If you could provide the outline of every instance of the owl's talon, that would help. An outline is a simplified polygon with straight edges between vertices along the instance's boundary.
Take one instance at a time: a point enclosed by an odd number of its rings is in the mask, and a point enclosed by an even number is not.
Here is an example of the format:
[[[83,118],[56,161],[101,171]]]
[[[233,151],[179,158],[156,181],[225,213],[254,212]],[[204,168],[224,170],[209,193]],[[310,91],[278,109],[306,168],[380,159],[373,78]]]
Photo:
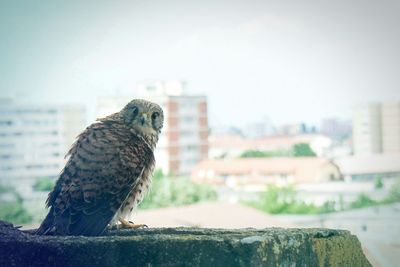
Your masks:
[[[121,223],[120,226],[121,229],[136,229],[144,227],[142,228],[148,228],[148,226],[144,224],[135,224],[131,221],[127,221],[122,218],[119,218],[119,222]]]

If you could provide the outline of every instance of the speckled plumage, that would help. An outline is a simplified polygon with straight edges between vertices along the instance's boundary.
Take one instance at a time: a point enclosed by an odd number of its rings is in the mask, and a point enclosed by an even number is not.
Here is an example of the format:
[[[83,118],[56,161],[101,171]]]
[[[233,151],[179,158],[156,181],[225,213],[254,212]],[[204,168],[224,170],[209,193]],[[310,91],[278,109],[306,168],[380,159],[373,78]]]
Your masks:
[[[139,204],[150,185],[155,163],[153,151],[158,140],[158,136],[163,124],[163,116],[162,109],[156,104],[143,100],[133,100],[119,112],[104,118],[86,128],[84,132],[79,135],[76,141],[68,153],[69,159],[47,200],[47,205],[50,209],[48,214],[36,233],[41,234],[72,235],[85,235],[92,236],[101,234],[110,223],[115,223],[118,217],[127,218],[134,207]]]

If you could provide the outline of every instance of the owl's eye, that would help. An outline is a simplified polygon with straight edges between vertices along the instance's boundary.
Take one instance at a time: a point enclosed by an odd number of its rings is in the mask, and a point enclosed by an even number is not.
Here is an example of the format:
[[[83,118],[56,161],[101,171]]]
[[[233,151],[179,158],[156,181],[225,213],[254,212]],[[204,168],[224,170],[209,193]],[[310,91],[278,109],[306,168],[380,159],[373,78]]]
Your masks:
[[[129,105],[124,111],[123,116],[124,122],[128,125],[129,125],[135,120],[138,115],[139,111],[139,108],[137,106],[133,105]]]
[[[134,106],[131,108],[132,112],[132,116],[135,117],[137,116],[139,111],[137,107],[135,106]]]
[[[152,120],[154,120],[160,116],[160,113],[158,112],[154,112],[151,117],[152,117]]]

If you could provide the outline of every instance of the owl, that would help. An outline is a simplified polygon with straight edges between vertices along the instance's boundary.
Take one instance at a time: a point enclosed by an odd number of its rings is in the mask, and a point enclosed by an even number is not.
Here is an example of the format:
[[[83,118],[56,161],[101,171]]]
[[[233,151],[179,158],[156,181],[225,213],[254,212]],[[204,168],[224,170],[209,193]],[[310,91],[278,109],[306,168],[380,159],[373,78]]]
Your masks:
[[[46,202],[49,212],[37,231],[38,235],[78,235],[93,236],[100,235],[108,226],[119,225],[134,228],[140,226],[127,221],[133,209],[140,203],[151,184],[151,178],[155,165],[154,150],[163,126],[163,111],[159,105],[145,100],[135,99],[127,104],[121,111],[98,120],[79,135],[67,154],[68,160]]]

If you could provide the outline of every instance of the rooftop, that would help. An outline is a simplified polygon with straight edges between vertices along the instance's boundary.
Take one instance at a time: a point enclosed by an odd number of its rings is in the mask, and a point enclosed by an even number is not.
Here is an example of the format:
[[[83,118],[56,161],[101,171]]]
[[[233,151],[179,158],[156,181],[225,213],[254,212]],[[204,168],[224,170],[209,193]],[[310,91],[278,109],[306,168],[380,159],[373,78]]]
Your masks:
[[[245,138],[238,135],[231,135],[211,136],[209,140],[210,147],[217,148],[223,148],[227,147],[231,148],[248,149],[255,149],[259,150],[266,149],[270,146],[276,147],[281,145],[282,146],[289,146],[300,143],[309,143],[317,139],[330,139],[327,137],[322,135],[314,134],[304,134],[306,135],[286,136],[275,136],[260,138],[250,139],[252,138]]]
[[[196,172],[200,170],[211,170],[219,174],[238,174],[238,175],[256,172],[265,173],[294,173],[302,169],[310,169],[319,167],[331,163],[327,159],[315,157],[275,157],[271,158],[240,158],[217,160],[206,160],[201,162],[195,167],[193,172]]]
[[[344,157],[339,159],[335,160],[335,162],[339,167],[344,175],[358,174],[379,173],[400,173],[400,154],[374,154],[372,155],[361,155]]]

